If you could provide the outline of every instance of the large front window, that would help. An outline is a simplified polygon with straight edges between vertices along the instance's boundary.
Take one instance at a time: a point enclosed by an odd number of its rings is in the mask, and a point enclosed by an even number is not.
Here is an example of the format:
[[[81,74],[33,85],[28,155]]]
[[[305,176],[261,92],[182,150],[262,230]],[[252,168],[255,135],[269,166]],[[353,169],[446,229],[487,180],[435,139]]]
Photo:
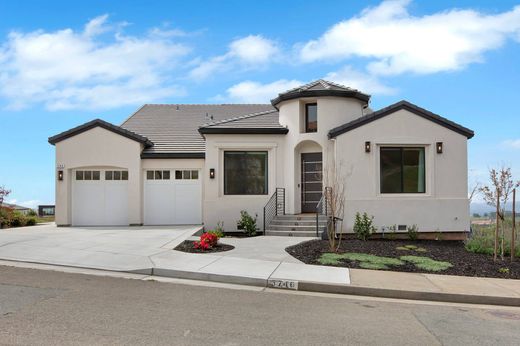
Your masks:
[[[264,195],[268,193],[268,184],[267,179],[268,175],[267,168],[268,155],[266,151],[224,151],[224,194],[229,195]]]
[[[425,151],[424,147],[380,147],[380,193],[425,193]]]

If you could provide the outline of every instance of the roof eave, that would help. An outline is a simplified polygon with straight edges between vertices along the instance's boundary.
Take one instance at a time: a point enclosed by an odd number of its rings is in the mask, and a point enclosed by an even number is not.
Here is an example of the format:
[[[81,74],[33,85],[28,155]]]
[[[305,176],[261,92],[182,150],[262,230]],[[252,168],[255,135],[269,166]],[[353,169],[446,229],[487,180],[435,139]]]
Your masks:
[[[204,159],[205,157],[205,153],[203,152],[167,152],[165,153],[141,153],[141,159]]]
[[[154,145],[149,139],[145,137],[120,127],[107,122],[100,119],[96,119],[68,130],[54,136],[48,138],[48,142],[53,145],[66,139],[70,138],[87,131],[96,127],[100,127],[117,134],[135,141],[142,143],[146,147],[150,147]]]
[[[299,98],[312,97],[324,97],[328,96],[350,98],[354,98],[367,103],[370,99],[370,95],[365,94],[356,90],[304,90],[302,91],[293,92],[285,94],[279,94],[279,96],[271,100],[271,104],[278,109],[276,106],[283,101],[285,101]]]
[[[287,134],[289,130],[286,128],[222,128],[207,127],[203,128],[199,128],[199,133],[202,134]]]

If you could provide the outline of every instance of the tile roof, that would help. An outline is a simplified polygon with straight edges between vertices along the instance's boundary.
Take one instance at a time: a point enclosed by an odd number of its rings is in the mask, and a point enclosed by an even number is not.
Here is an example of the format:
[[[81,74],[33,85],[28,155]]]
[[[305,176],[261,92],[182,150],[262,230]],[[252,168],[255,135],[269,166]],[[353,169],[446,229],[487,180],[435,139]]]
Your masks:
[[[243,115],[223,120],[211,122],[203,125],[199,128],[199,132],[203,134],[210,133],[259,133],[266,134],[270,133],[275,134],[279,133],[283,134],[288,132],[288,129],[279,123],[279,112],[272,108],[271,110]]]
[[[272,105],[268,104],[146,104],[139,109],[123,123],[120,127],[147,137],[155,144],[151,147],[147,148],[142,152],[142,157],[204,157],[205,147],[205,140],[198,131],[201,126],[210,123],[215,123],[231,118],[263,112],[275,111]]]
[[[276,107],[277,104],[283,101],[303,97],[316,97],[325,96],[348,97],[356,98],[364,102],[368,102],[371,96],[360,91],[346,86],[321,79],[320,79],[304,85],[291,89],[277,95],[277,97],[271,100],[271,104]]]

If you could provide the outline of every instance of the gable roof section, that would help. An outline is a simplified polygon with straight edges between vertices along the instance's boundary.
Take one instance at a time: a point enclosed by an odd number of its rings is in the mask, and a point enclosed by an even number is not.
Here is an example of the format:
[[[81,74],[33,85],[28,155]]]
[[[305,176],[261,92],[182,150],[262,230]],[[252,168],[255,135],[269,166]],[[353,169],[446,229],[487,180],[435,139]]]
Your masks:
[[[204,134],[284,134],[288,133],[288,129],[279,124],[279,114],[277,110],[273,109],[268,111],[254,113],[205,124],[199,128],[199,133]]]
[[[75,136],[79,134],[87,131],[96,127],[100,127],[117,134],[138,142],[143,143],[146,147],[150,147],[154,145],[149,139],[143,136],[128,130],[112,124],[100,119],[96,119],[76,127],[56,135],[48,138],[48,142],[53,145],[68,138]]]
[[[364,102],[369,102],[370,96],[355,89],[321,79],[315,81],[279,94],[277,97],[271,100],[271,103],[275,108],[280,102],[303,97],[320,97],[327,96],[346,97],[355,98]]]
[[[272,105],[268,104],[146,104],[138,110],[123,123],[121,127],[147,137],[154,143],[153,147],[145,148],[141,154],[141,158],[205,158],[205,140],[198,131],[200,126],[209,122],[217,122],[247,114],[275,111]]]
[[[414,114],[422,117],[446,128],[465,136],[469,139],[474,136],[474,132],[471,130],[456,123],[411,103],[407,101],[403,100],[384,108],[356,119],[350,122],[330,130],[328,136],[330,138],[334,138],[342,134],[371,122],[382,118],[399,110],[404,109]]]

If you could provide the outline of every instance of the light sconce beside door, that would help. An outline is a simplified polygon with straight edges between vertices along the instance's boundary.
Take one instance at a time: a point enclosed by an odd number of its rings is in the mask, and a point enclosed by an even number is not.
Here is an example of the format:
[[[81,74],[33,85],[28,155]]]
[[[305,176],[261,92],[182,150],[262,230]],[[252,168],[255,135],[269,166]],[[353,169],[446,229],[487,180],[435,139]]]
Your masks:
[[[436,145],[436,152],[439,154],[443,153],[443,142],[437,142]]]
[[[371,143],[370,141],[366,141],[365,144],[365,151],[366,153],[370,153],[371,149]]]
[[[214,179],[215,177],[215,169],[213,168],[212,167],[209,171],[209,175],[210,179]]]
[[[63,170],[59,170],[57,176],[57,177],[59,181],[63,181]]]

